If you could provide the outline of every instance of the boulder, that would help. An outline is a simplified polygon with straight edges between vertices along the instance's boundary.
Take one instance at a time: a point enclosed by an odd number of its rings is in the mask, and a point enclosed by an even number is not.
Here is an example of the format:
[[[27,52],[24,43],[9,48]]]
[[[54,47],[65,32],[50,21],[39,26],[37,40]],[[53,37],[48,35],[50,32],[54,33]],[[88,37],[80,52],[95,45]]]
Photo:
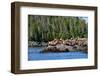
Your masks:
[[[70,52],[75,51],[77,50],[72,46],[66,46],[66,47]]]
[[[59,51],[60,52],[68,52],[70,50],[66,47],[67,46],[63,44],[60,44],[56,45],[56,47]]]
[[[88,47],[87,46],[83,46],[75,45],[74,48],[75,46],[77,51],[81,51],[87,53],[88,51]]]

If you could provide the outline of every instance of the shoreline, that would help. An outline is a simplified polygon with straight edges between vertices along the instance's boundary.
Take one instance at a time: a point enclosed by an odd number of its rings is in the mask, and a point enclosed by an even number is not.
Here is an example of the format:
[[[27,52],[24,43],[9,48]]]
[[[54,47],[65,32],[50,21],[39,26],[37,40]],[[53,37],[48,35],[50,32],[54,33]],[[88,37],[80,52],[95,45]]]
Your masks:
[[[55,39],[51,41],[45,42],[41,42],[29,41],[28,43],[28,47],[44,47],[43,52],[42,50],[43,53],[52,52],[63,52],[76,51],[82,51],[87,53],[88,51],[88,45],[87,38],[77,38],[71,39],[73,38],[69,39],[65,39],[67,40],[59,39]]]

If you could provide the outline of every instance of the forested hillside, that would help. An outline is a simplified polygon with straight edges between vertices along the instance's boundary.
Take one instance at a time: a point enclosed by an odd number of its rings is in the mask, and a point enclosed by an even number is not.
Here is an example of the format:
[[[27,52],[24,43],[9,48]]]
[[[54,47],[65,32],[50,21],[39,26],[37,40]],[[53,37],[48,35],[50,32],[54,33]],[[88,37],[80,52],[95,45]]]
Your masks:
[[[28,18],[28,40],[31,41],[35,41],[42,42],[40,41],[47,42],[55,39],[59,39],[61,38],[65,40],[67,39],[74,38],[87,38],[88,32],[88,24],[84,18],[82,17],[74,17],[68,16],[70,17],[66,16],[50,16],[34,15],[29,15]]]

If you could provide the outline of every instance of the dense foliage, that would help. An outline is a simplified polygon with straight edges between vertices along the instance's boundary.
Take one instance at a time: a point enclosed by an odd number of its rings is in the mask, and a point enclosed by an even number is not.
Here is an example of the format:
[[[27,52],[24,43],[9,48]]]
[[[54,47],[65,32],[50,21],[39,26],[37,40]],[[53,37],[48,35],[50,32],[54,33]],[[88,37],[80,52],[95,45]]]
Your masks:
[[[41,42],[42,41],[46,41],[44,42],[50,41],[56,38],[58,39],[62,38],[63,39],[67,39],[80,37],[82,38],[86,37],[85,38],[87,37],[88,27],[87,23],[84,19],[83,17],[74,17],[68,16],[70,17],[66,16],[49,16],[33,15],[29,15],[28,18],[28,40],[31,41],[37,41]]]

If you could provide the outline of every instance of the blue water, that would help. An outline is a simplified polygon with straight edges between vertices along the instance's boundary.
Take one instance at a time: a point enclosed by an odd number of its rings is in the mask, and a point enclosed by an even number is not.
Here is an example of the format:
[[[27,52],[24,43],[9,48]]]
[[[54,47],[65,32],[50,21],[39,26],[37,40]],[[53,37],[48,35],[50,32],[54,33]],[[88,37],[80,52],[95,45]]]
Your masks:
[[[40,53],[43,49],[43,47],[34,47],[36,48],[29,47],[28,50],[28,59],[29,61],[36,60],[51,60],[64,59],[77,59],[84,58],[88,58],[88,55],[87,54],[83,52],[78,52],[80,51],[76,52],[61,52],[57,53],[59,52],[55,53]]]

